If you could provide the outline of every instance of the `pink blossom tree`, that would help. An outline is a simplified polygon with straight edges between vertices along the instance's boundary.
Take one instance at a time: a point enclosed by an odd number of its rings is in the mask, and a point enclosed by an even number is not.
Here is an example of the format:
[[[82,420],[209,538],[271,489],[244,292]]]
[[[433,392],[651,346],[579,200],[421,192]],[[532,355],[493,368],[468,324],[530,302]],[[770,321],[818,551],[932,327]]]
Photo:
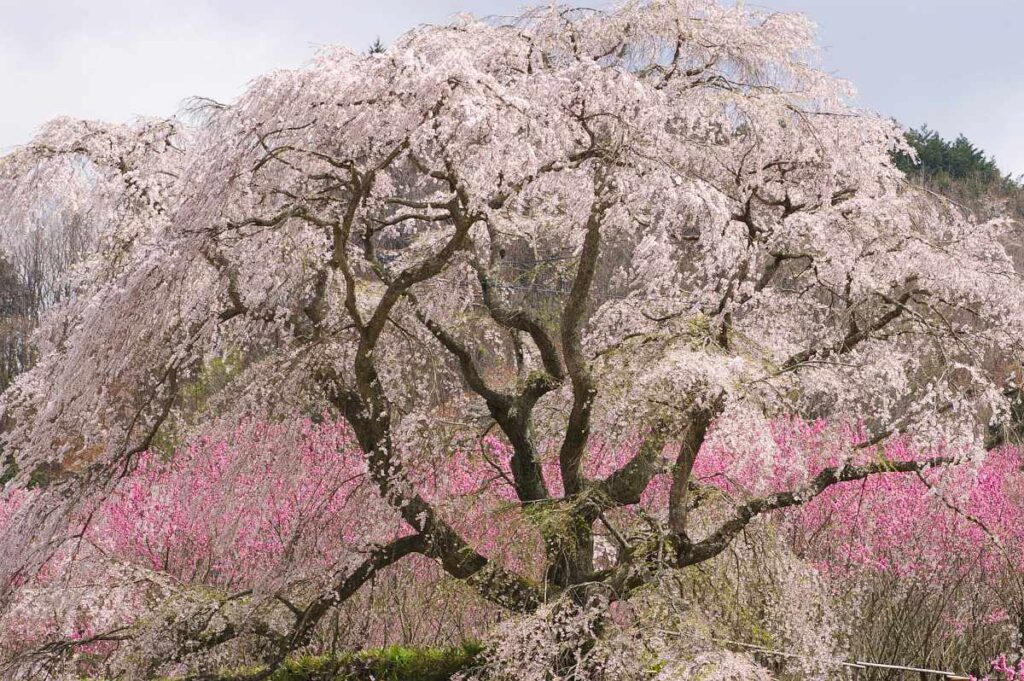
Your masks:
[[[178,424],[197,435],[215,419],[278,418],[329,412],[350,427],[378,499],[404,523],[398,537],[367,531],[357,559],[323,592],[287,606],[295,621],[275,640],[271,663],[306,642],[320,619],[378,572],[412,554],[423,554],[499,608],[524,613],[629,599],[664,572],[711,560],[762,514],[806,503],[835,485],[883,474],[920,472],[979,453],[988,427],[1007,413],[1011,374],[1024,334],[1024,285],[1002,243],[1013,225],[1005,220],[979,221],[956,206],[909,186],[890,158],[906,145],[894,123],[854,107],[850,87],[815,67],[813,27],[804,17],[723,7],[709,0],[650,0],[603,11],[544,7],[498,23],[472,19],[410,31],[382,54],[326,49],[307,67],[265,75],[231,106],[209,104],[184,121],[113,126],[58,120],[35,141],[0,160],[4,221],[19,224],[60,205],[92,215],[101,230],[74,295],[49,317],[37,335],[40,362],[1,397],[4,448],[18,462],[14,485],[42,488],[6,525],[2,573],[11,588],[46,561],[106,493]],[[539,536],[542,563],[535,574],[485,553],[416,472],[471,448],[485,434],[497,434],[509,450],[508,479],[516,503]],[[691,517],[702,486],[692,477],[710,429],[768,478],[778,452],[769,424],[778,416],[823,418],[856,430],[828,466],[781,489],[763,490],[698,523]],[[207,363],[229,352],[245,356],[245,368],[184,418],[186,392]],[[633,541],[611,518],[660,486],[658,513],[640,523],[657,541]],[[877,448],[897,434],[913,436],[925,453],[941,442],[948,453],[895,459]],[[607,533],[621,545],[610,562],[595,557],[595,533]],[[631,456],[611,467],[605,458],[639,436]],[[337,513],[326,490],[310,493],[324,515]],[[196,466],[215,466],[216,452],[200,449]]]

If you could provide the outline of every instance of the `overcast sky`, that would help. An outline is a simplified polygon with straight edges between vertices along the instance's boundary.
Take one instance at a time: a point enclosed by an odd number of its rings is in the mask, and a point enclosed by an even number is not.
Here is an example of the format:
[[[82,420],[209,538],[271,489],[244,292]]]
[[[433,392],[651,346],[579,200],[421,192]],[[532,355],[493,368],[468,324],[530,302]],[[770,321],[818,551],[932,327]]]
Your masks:
[[[298,66],[310,57],[318,45],[337,43],[363,49],[379,35],[386,43],[411,26],[425,22],[442,22],[460,10],[486,15],[512,12],[523,0],[9,0],[0,0],[0,151],[27,141],[42,122],[59,114],[119,121],[138,115],[170,115],[187,96],[202,95],[228,101],[239,94],[249,79],[271,68]],[[925,122],[948,137],[963,133],[997,159],[1004,171],[1024,174],[1024,0],[747,0],[747,5],[807,13],[819,24],[827,69],[855,83],[863,105],[915,127]]]

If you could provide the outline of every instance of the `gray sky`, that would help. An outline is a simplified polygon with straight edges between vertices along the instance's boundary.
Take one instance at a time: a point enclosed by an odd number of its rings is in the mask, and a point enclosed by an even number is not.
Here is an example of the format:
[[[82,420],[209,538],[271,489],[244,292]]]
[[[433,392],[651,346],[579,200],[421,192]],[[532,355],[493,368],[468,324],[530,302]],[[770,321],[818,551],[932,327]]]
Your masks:
[[[518,0],[101,0],[0,0],[0,151],[27,141],[42,122],[59,114],[119,121],[138,115],[169,115],[189,95],[203,95],[226,101],[239,94],[249,79],[272,68],[297,66],[309,58],[318,45],[339,43],[363,49],[378,35],[386,42],[418,23],[444,21],[459,10],[485,14],[509,13],[524,2]],[[1024,64],[1024,0],[747,0],[747,5],[807,13],[819,23],[827,68],[858,86],[862,104],[914,127],[925,122],[948,137],[962,132],[995,157],[1005,171],[1024,174]]]

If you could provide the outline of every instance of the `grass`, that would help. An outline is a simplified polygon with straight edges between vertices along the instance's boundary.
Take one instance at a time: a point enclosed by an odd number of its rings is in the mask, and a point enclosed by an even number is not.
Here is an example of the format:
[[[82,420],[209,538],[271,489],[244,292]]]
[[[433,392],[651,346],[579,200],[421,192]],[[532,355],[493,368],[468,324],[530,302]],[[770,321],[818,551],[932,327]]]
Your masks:
[[[478,664],[482,648],[476,643],[466,643],[461,646],[439,648],[392,646],[333,656],[299,656],[290,659],[270,677],[270,681],[361,681],[369,679],[376,681],[449,681],[456,672],[469,670]]]
[[[456,647],[441,647],[391,646],[335,655],[305,655],[290,658],[270,676],[268,681],[449,681],[456,673],[469,671],[481,664],[482,646],[474,642],[466,642]],[[249,678],[264,668],[257,666],[235,668],[210,677],[226,681]],[[99,677],[86,677],[80,681],[109,681]],[[161,681],[180,681],[175,676]]]

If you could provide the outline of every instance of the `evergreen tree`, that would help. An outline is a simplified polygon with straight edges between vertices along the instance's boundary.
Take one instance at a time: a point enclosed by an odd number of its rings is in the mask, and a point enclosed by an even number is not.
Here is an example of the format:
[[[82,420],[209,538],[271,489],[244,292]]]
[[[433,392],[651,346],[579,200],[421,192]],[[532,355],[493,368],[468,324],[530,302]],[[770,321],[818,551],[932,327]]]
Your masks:
[[[916,161],[906,154],[897,154],[895,160],[897,166],[913,180],[960,201],[971,201],[986,196],[1009,198],[1020,192],[1021,187],[1016,180],[1001,173],[993,158],[989,157],[962,134],[952,141],[947,140],[926,125],[908,132],[906,139],[917,155]]]

